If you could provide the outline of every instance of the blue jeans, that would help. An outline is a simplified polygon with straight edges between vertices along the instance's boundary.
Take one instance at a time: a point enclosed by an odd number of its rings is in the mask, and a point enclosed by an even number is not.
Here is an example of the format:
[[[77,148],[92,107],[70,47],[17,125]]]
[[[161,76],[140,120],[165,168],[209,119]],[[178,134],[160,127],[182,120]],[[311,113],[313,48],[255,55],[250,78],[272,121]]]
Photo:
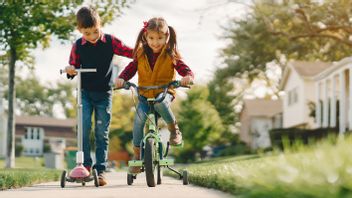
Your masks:
[[[92,115],[94,111],[95,138],[95,142],[96,148],[95,152],[96,158],[96,162],[95,166],[98,173],[102,172],[106,169],[108,153],[108,146],[109,142],[108,138],[110,122],[111,118],[112,96],[112,92],[110,91],[96,92],[92,91],[82,90],[82,108],[83,116],[82,114],[83,126],[83,142],[84,162],[84,166],[92,166],[92,160],[90,154],[91,149],[90,144],[90,135],[92,124]]]
[[[147,118],[147,114],[149,110],[149,106],[146,98],[142,96],[139,96],[139,102],[137,107],[137,111],[134,119],[133,136],[133,145],[137,147],[139,147],[144,135],[144,126]],[[163,101],[159,103],[156,103],[154,106],[155,111],[160,115],[167,124],[175,123],[176,120],[174,115],[171,110],[171,103],[173,99],[173,97],[171,94],[167,93]]]

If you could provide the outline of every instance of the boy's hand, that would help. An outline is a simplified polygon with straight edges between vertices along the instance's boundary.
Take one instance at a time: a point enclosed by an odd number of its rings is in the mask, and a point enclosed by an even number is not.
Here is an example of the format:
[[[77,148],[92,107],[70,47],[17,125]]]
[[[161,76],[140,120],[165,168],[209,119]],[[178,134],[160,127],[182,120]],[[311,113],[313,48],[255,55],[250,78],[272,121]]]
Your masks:
[[[115,88],[121,88],[123,85],[125,81],[124,79],[120,78],[116,78],[115,83]]]
[[[181,79],[181,86],[186,86],[190,85],[193,81],[193,77],[191,76],[186,76],[182,78]]]
[[[67,66],[65,69],[66,73],[71,76],[73,76],[77,75],[77,71],[76,73],[75,68],[74,66]]]

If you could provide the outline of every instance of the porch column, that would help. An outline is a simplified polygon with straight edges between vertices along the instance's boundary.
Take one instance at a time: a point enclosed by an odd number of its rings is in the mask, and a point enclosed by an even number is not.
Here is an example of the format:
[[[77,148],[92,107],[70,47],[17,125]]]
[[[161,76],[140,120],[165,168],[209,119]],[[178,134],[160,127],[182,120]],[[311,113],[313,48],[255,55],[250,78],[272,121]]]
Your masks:
[[[328,100],[329,102],[328,95],[328,81],[327,79],[323,81],[323,125],[322,123],[323,128],[327,128],[328,126],[328,107],[329,105]]]
[[[346,129],[346,99],[345,81],[345,77],[344,70],[339,73],[339,94],[339,119],[339,134],[342,135],[345,133]]]
[[[336,127],[336,81],[335,76],[332,76],[330,80],[331,84],[331,88],[330,97],[331,98],[330,103],[330,127]]]
[[[320,83],[319,81],[315,83],[316,91],[316,106],[315,113],[317,128],[321,128],[321,113],[320,96]]]

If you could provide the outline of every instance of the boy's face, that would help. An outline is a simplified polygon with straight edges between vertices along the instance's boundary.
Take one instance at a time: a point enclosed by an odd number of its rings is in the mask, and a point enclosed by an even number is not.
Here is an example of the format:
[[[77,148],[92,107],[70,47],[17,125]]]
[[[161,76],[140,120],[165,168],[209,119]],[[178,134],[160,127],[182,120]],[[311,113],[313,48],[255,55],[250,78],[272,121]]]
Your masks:
[[[157,31],[148,31],[146,35],[146,39],[149,46],[153,51],[155,53],[159,53],[162,49],[166,43],[167,37],[165,34],[156,32]]]
[[[100,38],[101,33],[100,28],[100,26],[93,26],[95,27],[85,28],[81,28],[77,29],[82,33],[84,39],[93,44],[95,44]]]

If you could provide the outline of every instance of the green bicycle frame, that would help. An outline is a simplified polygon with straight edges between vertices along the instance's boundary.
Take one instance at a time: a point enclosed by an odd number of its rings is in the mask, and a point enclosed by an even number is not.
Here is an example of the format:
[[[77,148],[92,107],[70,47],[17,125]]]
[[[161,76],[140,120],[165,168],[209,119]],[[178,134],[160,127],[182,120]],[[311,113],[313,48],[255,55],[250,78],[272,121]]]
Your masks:
[[[145,148],[146,143],[149,138],[153,138],[155,143],[155,151],[156,157],[155,159],[157,163],[161,166],[163,166],[174,165],[174,161],[173,159],[169,159],[163,158],[163,154],[160,154],[159,149],[160,145],[162,145],[162,140],[157,127],[155,113],[154,109],[150,110],[147,116],[146,126],[147,126],[148,131],[144,137],[142,141],[143,143],[143,151]],[[142,166],[143,164],[144,157],[143,156],[141,160],[130,160],[128,163],[129,166]],[[154,101],[154,98],[152,98],[147,100],[150,102]],[[165,147],[163,145],[163,149],[162,153],[166,152],[165,151]]]

